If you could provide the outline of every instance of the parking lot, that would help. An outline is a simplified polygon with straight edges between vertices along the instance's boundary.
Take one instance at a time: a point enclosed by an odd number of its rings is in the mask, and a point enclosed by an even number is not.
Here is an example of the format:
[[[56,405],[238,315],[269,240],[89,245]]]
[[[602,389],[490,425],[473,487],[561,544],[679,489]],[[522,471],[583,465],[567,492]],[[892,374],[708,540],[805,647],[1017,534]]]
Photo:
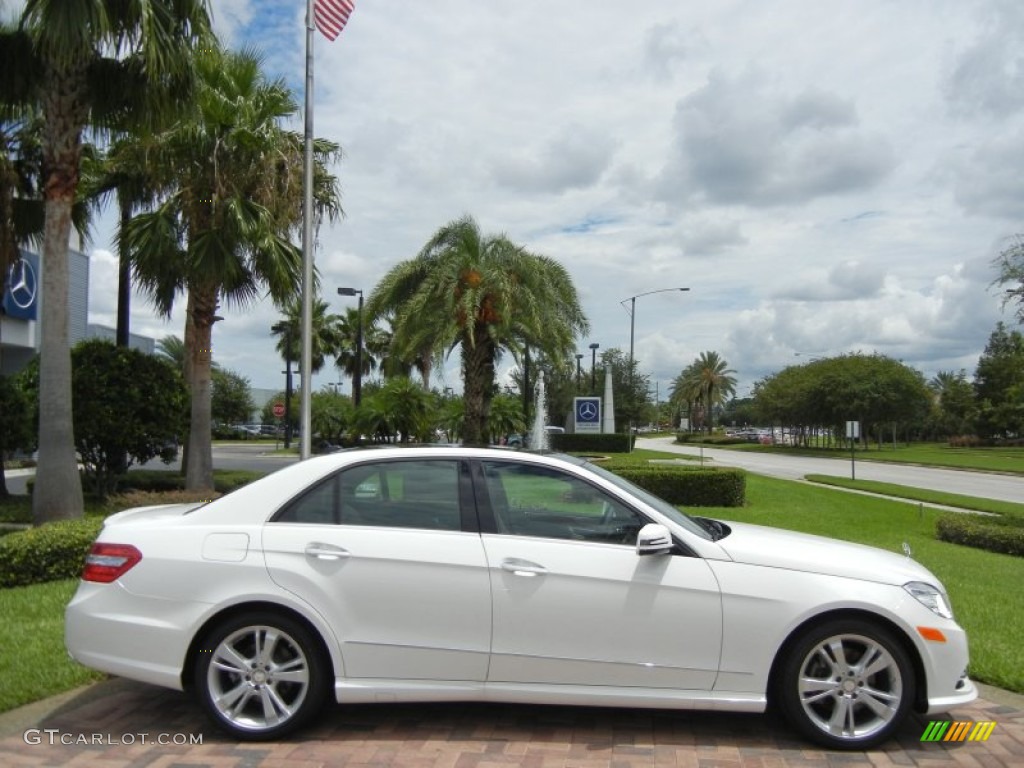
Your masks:
[[[968,768],[1015,768],[1024,764],[1024,698],[985,688],[984,698],[949,714],[951,720],[997,723],[985,742],[924,743],[920,740],[929,721],[915,718],[885,747],[865,753],[825,752],[802,742],[772,716],[516,705],[445,704],[416,705],[402,704],[332,708],[319,722],[287,742],[242,744],[224,737],[211,728],[187,695],[114,678],[67,695],[0,716],[0,762],[5,766],[162,766],[200,768],[311,768],[315,766],[405,766],[409,768],[484,768],[490,766],[524,766],[528,768],[628,768],[634,766],[690,766],[694,768],[787,768],[791,766],[964,766]]]

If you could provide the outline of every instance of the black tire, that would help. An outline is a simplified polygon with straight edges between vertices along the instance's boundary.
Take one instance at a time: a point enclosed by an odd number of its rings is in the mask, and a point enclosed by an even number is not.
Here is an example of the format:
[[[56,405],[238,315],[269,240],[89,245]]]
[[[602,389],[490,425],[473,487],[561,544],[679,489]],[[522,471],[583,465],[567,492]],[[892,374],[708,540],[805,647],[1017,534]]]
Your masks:
[[[872,747],[889,738],[902,724],[909,712],[914,699],[916,682],[913,664],[903,646],[891,631],[869,621],[857,619],[839,619],[822,623],[807,630],[793,645],[783,663],[777,683],[778,707],[791,726],[813,741],[833,749],[864,749]]]
[[[253,612],[228,619],[212,627],[198,647],[194,673],[195,691],[208,715],[219,728],[241,740],[267,740],[284,736],[300,727],[321,710],[328,690],[329,666],[318,642],[304,625],[288,617],[270,612]]]

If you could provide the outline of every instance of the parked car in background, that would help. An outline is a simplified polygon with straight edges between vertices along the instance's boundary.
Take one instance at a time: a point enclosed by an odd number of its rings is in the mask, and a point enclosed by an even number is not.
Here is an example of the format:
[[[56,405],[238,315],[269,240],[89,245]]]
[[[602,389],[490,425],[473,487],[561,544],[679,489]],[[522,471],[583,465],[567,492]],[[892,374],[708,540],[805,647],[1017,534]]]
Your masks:
[[[690,516],[618,476],[575,457],[495,449],[438,446],[341,451],[294,464],[212,502],[127,510],[108,518],[89,554],[77,592],[66,609],[66,643],[72,658],[97,670],[171,688],[192,690],[215,724],[239,739],[278,739],[319,713],[329,697],[346,704],[467,700],[761,712],[772,701],[800,733],[832,748],[864,749],[887,739],[913,711],[934,714],[971,701],[977,694],[969,678],[967,641],[938,578],[910,558],[872,548],[769,528]]]

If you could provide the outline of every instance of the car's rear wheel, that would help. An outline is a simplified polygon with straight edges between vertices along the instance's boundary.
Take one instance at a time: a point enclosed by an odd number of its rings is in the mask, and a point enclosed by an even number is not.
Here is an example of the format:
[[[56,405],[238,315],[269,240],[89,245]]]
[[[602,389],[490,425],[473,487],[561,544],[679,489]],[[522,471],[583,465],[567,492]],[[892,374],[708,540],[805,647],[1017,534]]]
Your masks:
[[[915,682],[913,666],[903,646],[891,632],[870,622],[857,619],[828,621],[812,628],[792,646],[782,668],[779,680],[779,704],[784,715],[793,726],[811,739],[831,748],[862,749],[876,745],[891,736],[908,714],[914,695]]]
[[[305,626],[285,616],[260,612],[231,618],[214,627],[198,647],[194,678],[195,688],[205,709],[217,725],[238,738],[254,740],[275,738],[297,729],[321,708],[327,691],[327,667],[320,646]]]

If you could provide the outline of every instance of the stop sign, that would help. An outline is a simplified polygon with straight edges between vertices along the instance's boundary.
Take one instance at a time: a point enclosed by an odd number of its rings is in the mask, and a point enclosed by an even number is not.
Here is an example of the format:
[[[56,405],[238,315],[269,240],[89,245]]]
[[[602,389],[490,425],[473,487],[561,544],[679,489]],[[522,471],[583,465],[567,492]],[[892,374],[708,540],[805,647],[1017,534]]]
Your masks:
[[[282,418],[285,414],[285,407],[283,403],[279,402],[275,402],[273,406],[272,412],[276,418]]]

